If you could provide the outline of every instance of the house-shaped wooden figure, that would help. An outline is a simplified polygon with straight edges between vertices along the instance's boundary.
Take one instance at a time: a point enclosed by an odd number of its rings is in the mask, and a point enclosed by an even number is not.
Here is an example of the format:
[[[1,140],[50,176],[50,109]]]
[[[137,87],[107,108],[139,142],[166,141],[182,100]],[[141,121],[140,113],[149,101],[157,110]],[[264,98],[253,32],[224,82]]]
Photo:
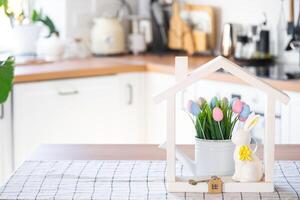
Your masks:
[[[176,163],[175,152],[175,117],[176,93],[181,91],[190,85],[218,70],[221,69],[239,78],[246,83],[260,90],[266,94],[265,111],[264,155],[264,179],[259,182],[244,183],[232,181],[231,177],[222,177],[223,183],[223,192],[270,192],[274,191],[273,175],[274,159],[274,154],[275,114],[275,105],[276,101],[286,104],[289,102],[289,98],[286,94],[254,76],[241,67],[227,59],[219,55],[218,57],[199,67],[190,73],[188,73],[188,61],[187,57],[175,57],[175,74],[177,83],[173,86],[155,97],[154,101],[157,103],[166,100],[167,102],[167,187],[169,192],[208,192],[208,186],[205,182],[194,185],[190,185],[188,181],[176,176],[176,172],[175,167]]]

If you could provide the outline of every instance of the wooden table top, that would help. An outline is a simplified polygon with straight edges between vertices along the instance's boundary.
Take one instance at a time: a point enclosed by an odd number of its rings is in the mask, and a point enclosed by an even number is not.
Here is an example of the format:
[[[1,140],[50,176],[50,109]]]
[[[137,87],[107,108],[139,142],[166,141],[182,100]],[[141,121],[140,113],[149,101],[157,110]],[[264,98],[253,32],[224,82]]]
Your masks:
[[[174,55],[141,55],[137,56],[129,55],[124,56],[108,57],[93,57],[85,59],[68,60],[50,63],[43,63],[24,65],[17,65],[15,72],[15,83],[19,83],[48,80],[83,77],[105,75],[128,72],[156,72],[161,73],[174,74]],[[291,91],[300,92],[300,80],[274,80],[266,78],[262,78],[267,82],[278,89]],[[207,79],[234,83],[238,83],[243,84],[243,81],[238,78],[225,73],[215,73],[206,78]],[[194,56],[189,58],[189,63],[190,71],[214,58],[211,56]]]
[[[44,144],[39,146],[36,150],[27,160],[162,160],[166,159],[166,155],[164,150],[159,149],[157,144]],[[275,160],[300,160],[300,144],[286,144],[282,145],[275,145]],[[194,157],[194,145],[178,145],[179,148],[190,156],[191,158]],[[259,146],[258,150],[258,154],[261,159],[262,157],[262,146]]]

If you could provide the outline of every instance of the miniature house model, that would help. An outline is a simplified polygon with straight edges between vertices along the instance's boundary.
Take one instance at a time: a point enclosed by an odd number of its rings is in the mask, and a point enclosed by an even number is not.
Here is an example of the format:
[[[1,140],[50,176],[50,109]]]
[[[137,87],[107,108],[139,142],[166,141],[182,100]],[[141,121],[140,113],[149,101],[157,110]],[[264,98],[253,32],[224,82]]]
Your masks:
[[[260,90],[266,94],[265,111],[265,122],[264,145],[264,177],[262,181],[246,183],[232,181],[231,177],[221,177],[223,181],[223,192],[270,192],[274,191],[273,175],[274,159],[274,154],[275,114],[275,105],[276,101],[286,104],[289,102],[289,97],[284,93],[245,71],[244,69],[224,57],[220,56],[199,67],[190,73],[188,73],[188,62],[187,57],[175,57],[175,74],[177,83],[173,86],[157,96],[154,99],[156,103],[166,100],[167,102],[167,187],[169,192],[208,192],[208,186],[206,182],[200,183],[196,185],[190,185],[187,180],[176,176],[176,170],[175,166],[176,162],[175,153],[175,117],[176,93],[181,91],[190,85],[222,68],[226,71],[239,78],[246,83]]]

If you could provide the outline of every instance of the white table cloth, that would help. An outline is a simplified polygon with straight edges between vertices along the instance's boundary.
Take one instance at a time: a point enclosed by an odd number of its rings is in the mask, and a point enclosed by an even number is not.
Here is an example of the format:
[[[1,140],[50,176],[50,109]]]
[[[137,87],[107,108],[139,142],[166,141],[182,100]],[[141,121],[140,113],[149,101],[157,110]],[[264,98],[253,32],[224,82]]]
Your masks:
[[[78,160],[76,161],[26,161],[22,165],[12,176],[5,185],[0,188],[0,199],[58,199],[62,200],[75,199],[81,199],[85,200],[90,199],[101,199],[106,200],[111,199],[126,200],[124,199],[145,200],[149,199],[158,200],[188,200],[195,199],[199,200],[204,199],[226,199],[230,200],[239,199],[263,199],[299,199],[300,189],[300,161],[277,161],[275,168],[275,192],[271,193],[227,193],[217,194],[195,193],[167,193],[165,183],[166,161],[112,161],[90,160]],[[189,175],[180,163],[177,163],[177,175]]]

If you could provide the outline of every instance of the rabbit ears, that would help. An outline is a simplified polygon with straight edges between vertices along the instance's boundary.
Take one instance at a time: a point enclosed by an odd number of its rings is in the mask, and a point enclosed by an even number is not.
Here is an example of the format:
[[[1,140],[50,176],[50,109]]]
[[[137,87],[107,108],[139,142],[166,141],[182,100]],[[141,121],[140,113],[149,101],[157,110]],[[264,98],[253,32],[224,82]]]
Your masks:
[[[260,116],[255,114],[253,111],[249,116],[245,123],[244,128],[246,130],[250,130],[255,126],[258,124],[259,120],[259,118]]]

